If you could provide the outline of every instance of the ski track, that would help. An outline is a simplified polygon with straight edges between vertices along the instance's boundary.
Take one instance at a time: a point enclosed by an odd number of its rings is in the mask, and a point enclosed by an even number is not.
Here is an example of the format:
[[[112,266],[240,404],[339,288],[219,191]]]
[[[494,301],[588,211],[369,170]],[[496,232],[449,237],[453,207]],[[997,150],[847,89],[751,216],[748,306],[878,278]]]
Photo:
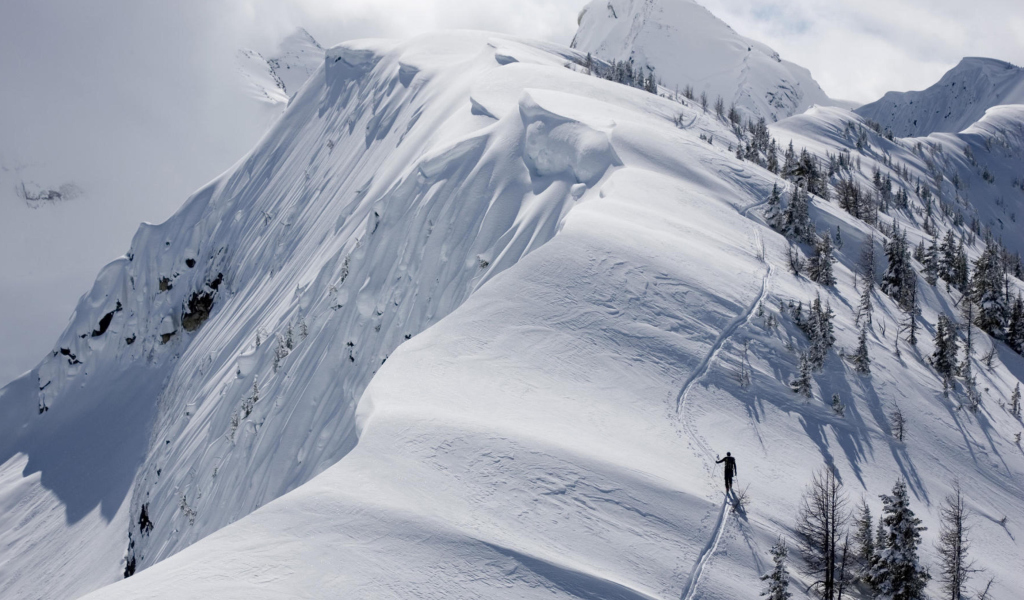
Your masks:
[[[715,527],[715,534],[702,551],[692,570],[685,590],[681,597],[682,600],[691,600],[697,589],[699,581],[705,567],[710,561],[716,550],[724,531],[728,518],[727,508],[728,503],[727,498],[723,500]]]
[[[683,427],[688,435],[704,454],[702,458],[708,471],[707,465],[714,455],[706,440],[697,431],[695,425],[687,416],[685,403],[687,395],[694,384],[705,376],[727,340],[738,330],[740,326],[749,322],[757,306],[766,298],[769,280],[774,268],[767,258],[759,231],[754,227],[754,240],[759,249],[759,258],[767,267],[763,276],[760,292],[755,300],[725,328],[701,363],[684,385],[677,399],[676,409],[679,414]],[[703,570],[715,553],[728,521],[727,507],[729,502],[727,497],[723,499],[713,536],[696,561],[682,596],[682,600],[691,600],[697,589]],[[761,203],[756,203],[740,211],[743,215]]]

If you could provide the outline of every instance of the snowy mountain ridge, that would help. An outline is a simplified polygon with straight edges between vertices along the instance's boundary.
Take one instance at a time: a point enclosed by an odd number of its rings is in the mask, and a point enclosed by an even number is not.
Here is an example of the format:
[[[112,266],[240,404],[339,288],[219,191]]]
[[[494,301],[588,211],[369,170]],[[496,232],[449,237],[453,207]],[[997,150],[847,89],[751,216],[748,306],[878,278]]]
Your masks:
[[[989,108],[1001,105],[1024,104],[1024,69],[1003,61],[988,58],[966,57],[936,83],[923,91],[889,92],[880,99],[855,109],[859,115],[877,122],[900,137],[915,137],[937,132],[959,133],[981,118]]]
[[[1008,289],[1019,293],[1021,183],[1013,179],[1024,157],[1024,106],[998,106],[961,133],[896,139],[846,109],[818,106],[763,130],[738,126],[662,87],[655,94],[588,75],[582,51],[488,33],[448,32],[409,40],[349,42],[327,50],[320,65],[259,145],[162,224],[141,226],[127,254],[104,269],[55,346],[35,370],[0,390],[0,586],[14,597],[168,598],[193,597],[739,598],[757,595],[773,542],[792,532],[804,482],[825,467],[834,468],[852,502],[863,496],[872,506],[902,476],[927,527],[921,557],[933,565],[941,499],[959,477],[974,515],[974,555],[994,577],[993,598],[1010,598],[1021,585],[1024,453],[1014,439],[1022,424],[1007,406],[1024,368],[1010,332],[960,328],[973,336],[972,378],[939,376],[932,362],[939,317],[958,320],[966,289],[948,271],[930,284],[932,261],[907,258],[917,294],[917,345],[907,342],[905,297],[886,291],[887,249],[904,234],[912,247],[952,234],[973,265],[1002,238]],[[738,457],[745,505],[723,500],[715,458],[728,450]],[[833,341],[823,351],[802,318],[817,299],[832,312]],[[810,190],[801,237],[779,221],[777,211],[800,205],[801,189]],[[826,238],[832,247],[834,282],[810,275]],[[794,551],[792,592],[803,599],[811,581]],[[861,255],[875,246],[875,291],[865,287]],[[857,308],[869,290],[871,325]],[[897,410],[907,420],[898,437],[892,427]]]

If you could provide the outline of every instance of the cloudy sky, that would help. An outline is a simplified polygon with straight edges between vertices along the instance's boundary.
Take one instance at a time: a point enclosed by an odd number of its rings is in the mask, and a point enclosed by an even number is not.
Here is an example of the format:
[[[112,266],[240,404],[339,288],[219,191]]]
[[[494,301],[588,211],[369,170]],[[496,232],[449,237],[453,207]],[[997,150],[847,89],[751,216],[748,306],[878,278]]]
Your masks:
[[[50,349],[81,294],[87,290],[102,265],[126,251],[139,221],[162,222],[198,187],[232,165],[257,141],[277,110],[255,102],[244,93],[236,64],[236,51],[243,46],[271,53],[279,40],[302,25],[325,45],[359,37],[404,37],[443,28],[472,28],[493,30],[569,44],[583,0],[174,0],[5,0],[0,8],[0,220],[0,385],[31,367]],[[926,88],[965,55],[991,56],[1024,65],[1024,8],[1013,0],[851,0],[707,0],[703,3],[740,33],[767,43],[789,60],[806,66],[830,96],[865,102],[887,91]],[[50,187],[72,182],[84,192],[77,200],[30,209],[13,191],[23,180]]]

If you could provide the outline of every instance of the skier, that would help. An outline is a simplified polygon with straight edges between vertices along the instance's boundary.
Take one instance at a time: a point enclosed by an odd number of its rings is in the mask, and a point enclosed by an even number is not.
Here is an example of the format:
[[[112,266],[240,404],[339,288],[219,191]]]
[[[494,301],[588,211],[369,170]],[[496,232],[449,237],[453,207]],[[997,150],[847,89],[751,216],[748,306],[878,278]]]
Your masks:
[[[733,478],[737,475],[737,470],[735,458],[731,456],[731,452],[727,452],[726,457],[716,460],[716,464],[725,462],[724,468],[725,484],[727,494],[731,493],[732,483]]]

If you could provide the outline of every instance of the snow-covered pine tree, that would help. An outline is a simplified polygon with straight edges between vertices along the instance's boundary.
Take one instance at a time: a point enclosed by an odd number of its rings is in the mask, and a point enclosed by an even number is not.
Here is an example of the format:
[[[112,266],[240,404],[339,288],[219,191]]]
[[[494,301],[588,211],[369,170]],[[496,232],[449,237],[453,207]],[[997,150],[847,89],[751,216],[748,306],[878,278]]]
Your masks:
[[[857,372],[863,375],[870,375],[870,359],[867,346],[867,327],[862,328],[859,336],[857,349],[851,359]]]
[[[859,185],[855,182],[852,177],[846,178],[841,177],[836,185],[836,192],[838,201],[841,208],[845,210],[854,217],[861,218],[861,191]]]
[[[825,235],[820,236],[815,245],[815,255],[811,260],[808,269],[808,277],[812,280],[824,286],[830,286],[834,285],[836,281],[833,272],[833,263],[835,260],[833,253],[832,239],[830,234],[826,231]]]
[[[796,185],[790,195],[790,199],[785,209],[783,224],[783,233],[792,239],[803,242],[810,243],[814,241],[814,225],[810,222],[809,211],[809,197],[806,188],[802,185]]]
[[[1024,299],[1019,295],[1013,300],[1009,314],[1009,319],[1006,332],[1005,341],[1009,347],[1019,354],[1024,354]]]
[[[940,524],[939,537],[936,546],[940,559],[940,565],[938,578],[944,597],[950,600],[962,600],[967,594],[966,583],[972,573],[976,572],[968,555],[970,547],[969,534],[970,528],[967,522],[969,516],[959,482],[955,480],[952,492],[946,496],[940,508]]]
[[[875,285],[875,269],[874,246],[874,237],[873,232],[863,245],[860,258],[860,272],[865,284],[869,289],[873,289]]]
[[[769,600],[788,600],[793,595],[788,591],[789,579],[789,573],[786,565],[788,549],[785,541],[781,536],[770,549],[774,565],[772,572],[762,575],[761,580],[767,582],[767,588],[759,594]]]
[[[924,590],[931,575],[919,564],[917,549],[921,539],[921,532],[925,529],[910,507],[906,483],[901,477],[895,484],[891,495],[880,495],[883,505],[881,518],[882,544],[876,548],[876,554],[871,567],[869,578],[879,600],[923,600]]]
[[[932,286],[936,286],[940,271],[940,254],[938,248],[937,238],[933,236],[928,246],[924,248],[923,255],[924,274],[927,283]]]
[[[892,235],[885,247],[888,264],[887,268],[883,275],[881,287],[882,291],[891,297],[905,310],[909,309],[913,290],[916,286],[916,274],[913,268],[905,232],[899,229],[898,225],[894,225]]]
[[[1015,387],[1010,399],[1009,411],[1012,416],[1019,419],[1021,415],[1021,393],[1019,381]]]
[[[843,570],[841,546],[848,517],[846,506],[848,500],[832,467],[826,466],[812,476],[812,480],[803,496],[798,514],[796,529],[798,543],[804,560],[804,572],[813,579],[811,586],[824,600],[835,600],[838,585],[847,579]]]
[[[875,553],[873,534],[873,522],[870,508],[865,499],[862,498],[856,510],[853,538],[854,546],[854,560],[853,569],[858,579],[865,580]]]
[[[1007,323],[1007,305],[1005,293],[1005,274],[1000,250],[997,244],[990,240],[987,244],[981,256],[975,261],[974,270],[970,283],[969,298],[978,308],[974,322],[984,331],[996,337],[1003,337]]]
[[[810,398],[812,394],[812,381],[811,377],[812,369],[812,364],[806,353],[801,353],[799,363],[799,375],[790,384],[793,391],[806,397]]]
[[[935,350],[932,355],[932,365],[947,384],[952,379],[956,372],[957,364],[958,342],[955,327],[944,314],[939,314],[934,339]]]

